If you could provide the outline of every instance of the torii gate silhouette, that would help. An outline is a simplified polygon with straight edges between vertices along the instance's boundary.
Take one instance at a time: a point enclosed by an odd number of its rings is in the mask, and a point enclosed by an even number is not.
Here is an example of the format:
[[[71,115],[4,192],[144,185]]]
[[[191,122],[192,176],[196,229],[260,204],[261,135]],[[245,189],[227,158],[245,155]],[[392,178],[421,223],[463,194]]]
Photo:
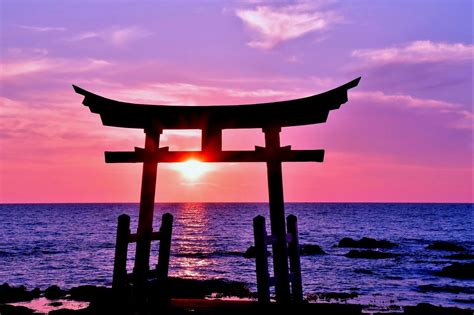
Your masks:
[[[144,285],[149,269],[150,247],[153,230],[152,224],[154,211],[157,164],[165,162],[182,162],[192,158],[205,162],[266,162],[267,172],[272,243],[276,301],[280,303],[290,302],[290,280],[288,266],[288,251],[282,177],[282,162],[323,162],[324,150],[292,150],[291,146],[281,147],[279,135],[282,127],[306,125],[326,122],[330,110],[337,109],[348,100],[348,90],[357,86],[361,78],[359,77],[341,86],[323,93],[303,98],[278,102],[242,105],[196,106],[176,106],[133,104],[108,99],[73,85],[75,92],[84,96],[83,104],[89,107],[90,111],[100,115],[103,125],[108,126],[143,129],[145,133],[145,146],[130,152],[105,152],[105,163],[143,163],[142,181],[135,262],[133,271],[136,283]],[[222,129],[261,128],[265,136],[265,147],[256,146],[254,151],[222,151]],[[201,151],[169,151],[168,147],[159,148],[160,135],[164,129],[202,129],[202,144]]]

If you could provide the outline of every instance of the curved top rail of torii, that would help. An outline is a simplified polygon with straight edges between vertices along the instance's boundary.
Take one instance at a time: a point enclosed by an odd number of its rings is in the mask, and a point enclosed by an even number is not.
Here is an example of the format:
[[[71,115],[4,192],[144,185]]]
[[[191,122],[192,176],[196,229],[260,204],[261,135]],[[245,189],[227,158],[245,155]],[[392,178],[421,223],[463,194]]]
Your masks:
[[[334,89],[304,98],[274,102],[243,105],[184,106],[176,105],[153,105],[137,104],[117,101],[100,96],[73,85],[75,92],[84,96],[83,104],[89,107],[91,112],[99,114],[104,125],[118,127],[146,129],[152,128],[167,129],[212,129],[217,130],[247,128],[275,128],[313,124],[325,122],[330,110],[337,109],[348,100],[348,90],[357,86],[361,78],[359,77]]]

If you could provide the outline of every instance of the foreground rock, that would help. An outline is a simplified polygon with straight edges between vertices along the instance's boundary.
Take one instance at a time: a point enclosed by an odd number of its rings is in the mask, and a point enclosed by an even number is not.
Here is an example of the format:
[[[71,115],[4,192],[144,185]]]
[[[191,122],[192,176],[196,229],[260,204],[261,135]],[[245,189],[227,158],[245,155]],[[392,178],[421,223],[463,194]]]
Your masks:
[[[16,306],[5,304],[1,304],[0,302],[0,314],[5,315],[23,315],[36,314],[34,311],[28,308],[21,306]]]
[[[65,296],[67,292],[61,289],[56,285],[52,285],[45,290],[44,295],[47,299],[53,300],[61,298]]]
[[[474,279],[474,263],[464,263],[466,264],[458,263],[453,263],[452,265],[444,267],[441,271],[436,272],[435,274],[441,276],[454,278],[461,279]]]
[[[320,246],[312,244],[306,244],[304,245],[300,245],[300,255],[304,256],[319,255],[323,255],[327,254]]]
[[[431,304],[427,303],[421,303],[415,306],[408,306],[404,307],[404,314],[415,315],[450,315],[472,315],[472,310],[456,308],[457,307],[447,307],[435,306]]]
[[[5,283],[0,286],[0,303],[12,303],[16,302],[29,301],[40,296],[40,289],[36,288],[30,291],[27,290],[25,286],[21,286],[15,287],[11,286],[7,283]]]
[[[256,256],[256,250],[255,246],[250,246],[243,255],[243,257],[248,259],[257,257]],[[268,250],[267,253],[267,257],[271,255],[271,254]]]
[[[426,292],[445,292],[459,294],[459,293],[474,294],[474,288],[470,287],[466,287],[451,285],[440,286],[432,285],[422,285],[418,286],[418,288],[421,292],[425,293]]]
[[[377,240],[372,238],[364,237],[359,240],[355,240],[347,237],[340,240],[337,246],[339,247],[348,248],[373,248],[371,249],[379,248],[383,248],[388,249],[393,248],[398,246],[398,245],[389,241],[385,240]]]
[[[435,241],[430,245],[426,247],[426,249],[433,250],[452,251],[465,251],[466,249],[462,246],[451,242],[443,241]]]
[[[353,258],[374,259],[382,259],[395,258],[399,256],[398,254],[388,253],[370,250],[361,250],[363,251],[355,250],[351,250],[350,252],[344,255],[345,256],[349,258]]]

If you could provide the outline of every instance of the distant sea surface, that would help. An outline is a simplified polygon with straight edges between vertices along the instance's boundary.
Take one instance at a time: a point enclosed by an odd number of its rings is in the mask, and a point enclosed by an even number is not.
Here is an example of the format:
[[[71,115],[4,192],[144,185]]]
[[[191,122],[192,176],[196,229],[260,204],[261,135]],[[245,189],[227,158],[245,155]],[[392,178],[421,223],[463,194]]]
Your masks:
[[[472,254],[474,248],[473,204],[394,204],[372,203],[286,203],[286,214],[296,214],[298,219],[301,244],[318,244],[329,254],[301,257],[304,294],[328,292],[356,292],[359,296],[351,302],[379,305],[412,305],[423,302],[446,306],[473,307],[472,300],[473,280],[460,280],[436,276],[435,272],[456,261],[447,257],[454,252],[428,250],[424,248],[434,241],[442,240],[459,243]],[[138,204],[2,204],[0,208],[0,283],[7,282],[13,285],[25,285],[30,289],[37,287],[44,289],[53,284],[66,288],[84,284],[111,285],[117,218],[122,212],[131,215],[132,232],[137,230]],[[242,253],[253,244],[252,219],[257,215],[264,215],[269,222],[268,204],[262,203],[176,203],[156,205],[154,227],[158,229],[162,213],[171,212],[175,217],[170,265],[170,274],[174,276],[200,279],[221,278],[245,282],[255,291],[255,260],[243,258]],[[360,238],[365,236],[395,242],[400,246],[386,251],[400,254],[398,259],[353,259],[342,256],[351,249],[333,247],[344,237]],[[462,293],[436,292],[421,292],[420,285],[433,285],[437,287],[454,286],[464,288]],[[157,241],[152,247],[152,266],[156,265]],[[130,246],[128,269],[132,270],[134,246]],[[456,262],[468,263],[473,259]]]

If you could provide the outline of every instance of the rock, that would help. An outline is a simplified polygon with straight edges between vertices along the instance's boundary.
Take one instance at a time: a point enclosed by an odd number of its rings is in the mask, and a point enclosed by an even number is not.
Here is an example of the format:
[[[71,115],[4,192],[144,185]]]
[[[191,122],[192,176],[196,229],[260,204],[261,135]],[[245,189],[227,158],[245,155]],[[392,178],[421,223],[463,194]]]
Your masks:
[[[427,303],[420,303],[415,306],[405,306],[403,314],[416,315],[424,315],[428,314],[433,315],[472,315],[472,311],[467,309],[462,309],[455,307],[449,307],[435,306],[431,304]]]
[[[33,310],[23,306],[16,306],[5,304],[0,304],[0,314],[5,315],[23,315],[36,314]]]
[[[345,292],[325,292],[321,293],[317,293],[309,294],[306,298],[310,301],[326,300],[324,301],[336,300],[340,300],[345,301],[349,299],[358,297],[358,294],[353,292],[349,293]]]
[[[309,255],[323,255],[327,254],[320,246],[311,244],[307,244],[303,245],[300,245],[300,255],[304,255],[302,256]]]
[[[46,298],[51,300],[58,299],[65,296],[66,292],[61,289],[56,285],[52,285],[45,290],[44,295]]]
[[[344,255],[345,256],[349,258],[354,258],[375,259],[381,259],[394,258],[400,256],[392,253],[388,253],[370,250],[361,250],[363,251],[355,250],[351,250],[350,252]]]
[[[459,254],[454,254],[446,256],[443,257],[449,259],[462,260],[474,260],[474,256],[473,254],[463,253],[457,253]]]
[[[63,305],[63,303],[58,301],[54,301],[56,302],[52,302],[47,305],[54,307],[58,307],[62,305]]]
[[[474,294],[474,288],[451,285],[440,286],[432,285],[422,285],[418,286],[418,288],[421,292],[425,293],[426,292],[445,292],[459,294],[459,293]]]
[[[5,283],[0,286],[0,303],[9,303],[25,301],[29,301],[35,298],[40,296],[40,291],[37,287],[31,291],[26,290],[25,286],[12,287],[7,283]]]
[[[430,245],[426,247],[426,249],[433,250],[452,251],[465,251],[466,249],[462,246],[451,242],[443,241],[435,241]]]
[[[436,275],[441,276],[462,279],[474,279],[474,263],[464,263],[466,264],[458,263],[452,263],[454,264],[444,267],[442,270],[435,273]]]
[[[346,237],[346,238],[341,239],[338,244],[338,247],[349,248],[386,248],[388,249],[393,248],[398,246],[398,245],[389,241],[385,240],[377,240],[372,238],[364,237],[359,240],[355,240],[351,238]]]
[[[256,251],[255,246],[250,246],[243,255],[243,257],[248,259],[249,258],[255,258],[256,256]],[[271,255],[271,254],[268,250],[267,253],[267,257]]]
[[[101,296],[103,296],[107,294],[112,289],[108,288],[99,286],[89,285],[81,285],[83,286],[74,287],[69,290],[70,298],[77,301],[91,301]]]

